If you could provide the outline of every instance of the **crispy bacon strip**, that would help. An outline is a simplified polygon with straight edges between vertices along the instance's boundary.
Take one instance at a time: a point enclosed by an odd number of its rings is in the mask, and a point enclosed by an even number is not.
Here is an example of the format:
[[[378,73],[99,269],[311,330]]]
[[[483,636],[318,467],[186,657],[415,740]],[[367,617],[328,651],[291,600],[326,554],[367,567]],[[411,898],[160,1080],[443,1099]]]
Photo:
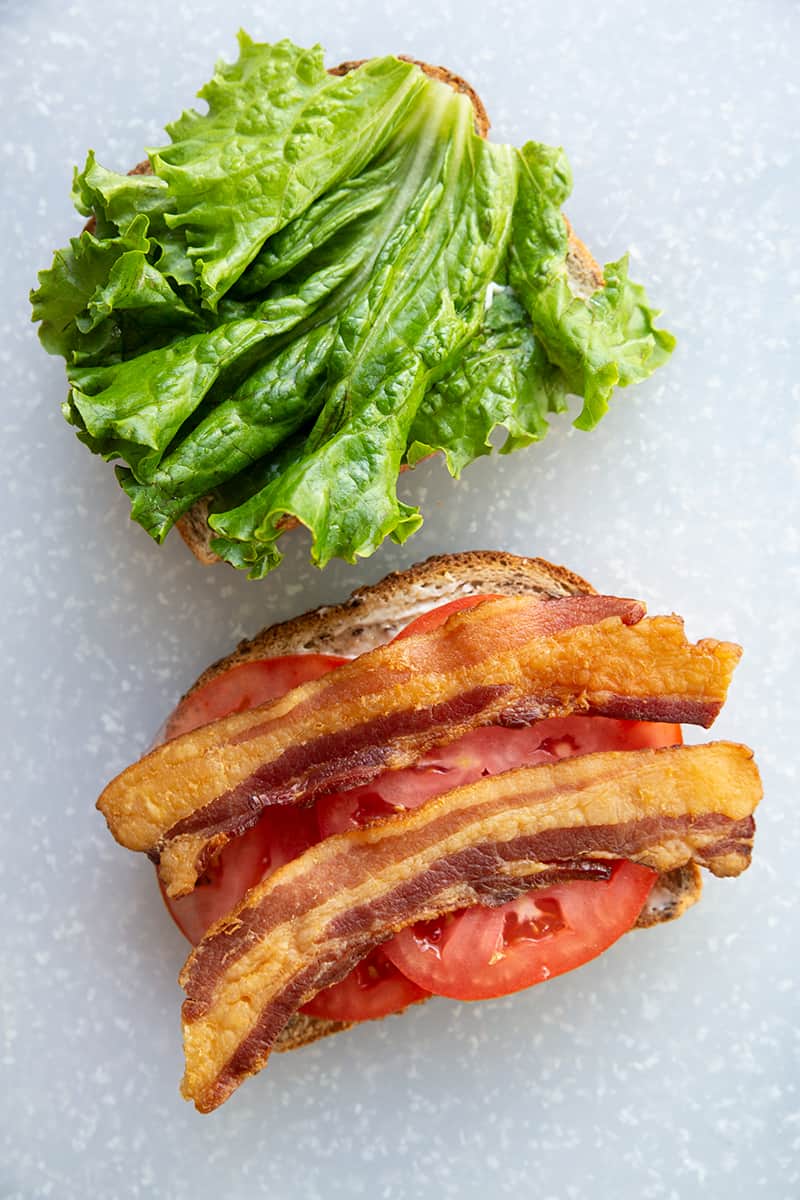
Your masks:
[[[722,706],[740,648],[711,640],[689,645],[678,617],[641,620],[642,608],[637,602],[606,597],[584,596],[544,602],[521,596],[497,600],[453,617],[440,629],[378,648],[264,707],[228,717],[162,745],[110,783],[97,803],[118,841],[159,861],[161,879],[171,897],[191,891],[198,875],[227,842],[253,825],[268,804],[308,803],[318,795],[363,784],[384,771],[410,765],[433,746],[449,742],[482,724],[522,722],[579,711],[614,717],[710,724]]]
[[[230,915],[215,925],[189,958],[181,974],[186,1067],[182,1091],[202,1112],[214,1109],[248,1076],[263,1067],[280,1032],[293,1013],[321,989],[343,978],[369,951],[406,925],[478,902],[501,904],[520,892],[624,857],[665,873],[693,861],[720,875],[736,875],[748,866],[754,828],[752,814],[761,796],[760,778],[748,748],[728,742],[654,750],[598,753],[510,772],[452,791],[410,813],[324,840],[253,889]]]

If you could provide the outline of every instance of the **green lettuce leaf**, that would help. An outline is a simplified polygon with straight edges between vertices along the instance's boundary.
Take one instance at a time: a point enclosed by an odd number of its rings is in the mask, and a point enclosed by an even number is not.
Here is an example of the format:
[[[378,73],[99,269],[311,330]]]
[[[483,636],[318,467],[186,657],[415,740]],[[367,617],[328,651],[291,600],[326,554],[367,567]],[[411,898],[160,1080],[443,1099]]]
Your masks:
[[[327,74],[319,46],[306,51],[285,40],[273,46],[267,54],[244,33],[239,33],[240,57],[235,65],[219,64],[214,78],[198,93],[210,109],[205,116],[190,109],[167,129],[173,144],[149,153],[153,169],[168,185],[177,207],[164,218],[170,228],[182,230],[196,267],[203,296],[211,309],[272,235],[332,185],[363,168],[393,135],[426,82],[417,68],[393,58],[375,59],[341,78]]]
[[[339,325],[338,316],[370,270],[363,260],[373,254],[380,228],[364,229],[364,220],[387,197],[386,164],[369,178],[377,185],[357,205],[347,204],[348,220],[339,213],[333,221],[328,197],[317,204],[273,240],[273,249],[260,257],[261,285],[268,284],[260,299],[240,301],[222,300],[219,314],[232,320],[258,319],[272,338],[272,350],[258,368],[229,396],[218,403],[183,438],[158,468],[141,478],[141,460],[134,449],[123,450],[121,457],[136,459],[136,471],[118,471],[119,480],[132,500],[132,515],[156,540],[163,540],[175,520],[197,500],[263,456],[270,455],[281,440],[318,415],[323,403],[324,371]],[[270,257],[293,266],[300,261],[299,245],[307,252],[300,272],[287,271],[276,283],[265,278]],[[278,336],[302,322],[307,331],[288,343]],[[279,257],[277,248],[285,250],[286,258]]]
[[[71,389],[70,401],[91,437],[101,446],[106,442],[113,442],[120,453],[124,443],[145,451],[144,455],[123,454],[140,479],[146,480],[161,460],[164,452],[183,423],[197,408],[221,373],[243,355],[261,344],[268,335],[264,325],[254,319],[225,324],[212,331],[186,337],[171,345],[107,367],[72,367],[68,372]]]
[[[142,482],[132,470],[118,469],[117,476],[132,502],[132,515],[157,541],[162,541],[176,520],[197,500],[271,454],[283,441],[312,419],[319,410],[327,360],[336,329],[328,324],[316,327],[298,341],[294,341],[248,376],[232,396],[215,406]],[[142,477],[141,464],[137,464],[137,474]]]
[[[33,320],[40,322],[39,337],[48,352],[62,355],[68,362],[102,353],[112,357],[118,352],[119,330],[91,318],[88,307],[107,285],[112,271],[121,257],[129,252],[142,253],[149,245],[145,234],[147,223],[145,217],[139,217],[130,223],[123,237],[99,238],[87,230],[70,241],[68,247],[56,252],[52,266],[39,274],[39,286],[31,295]]]
[[[145,216],[147,233],[152,242],[154,263],[162,274],[194,293],[198,292],[193,265],[182,234],[169,228],[165,219],[167,213],[174,211],[175,202],[165,181],[150,173],[120,174],[108,170],[96,162],[94,152],[90,150],[83,170],[74,174],[72,194],[75,206],[81,214],[95,218],[97,235],[107,237],[124,235],[133,221]]]
[[[469,102],[430,81],[427,104],[419,116],[426,136],[413,129],[400,152],[408,159],[382,234],[383,244],[364,287],[339,317],[337,337],[328,367],[328,395],[301,458],[243,506],[209,520],[217,535],[212,544],[219,555],[248,561],[255,577],[276,562],[275,544],[284,531],[287,517],[294,517],[312,532],[312,561],[323,567],[334,555],[350,561],[371,554],[387,535],[401,543],[421,525],[421,514],[398,500],[395,488],[413,419],[429,385],[451,367],[483,318],[485,292],[506,252],[515,184],[514,158],[507,147],[494,147],[475,136]]]
[[[500,452],[506,454],[542,439],[548,431],[547,415],[567,410],[567,390],[563,373],[548,360],[540,341],[535,337],[528,316],[510,291],[496,292],[477,333],[467,347],[457,367],[429,391],[417,413],[410,432],[407,461],[412,466],[436,451],[443,452],[450,473],[458,478],[466,465],[492,451],[491,435],[498,426],[508,431]]]
[[[576,295],[567,270],[568,234],[560,209],[571,189],[571,178],[562,152],[531,141],[519,152],[520,172],[507,276],[526,308],[550,360],[563,370],[570,390],[584,399],[583,408],[575,423],[580,429],[591,430],[606,412],[614,386],[626,386],[647,377],[667,360],[675,344],[672,335],[654,326],[658,311],[649,307],[643,288],[628,279],[626,257],[603,268],[605,285],[588,296]]]
[[[495,429],[505,428],[504,454],[545,436],[548,416],[565,408],[567,391],[584,398],[577,425],[590,429],[603,415],[613,388],[642,380],[667,358],[673,345],[623,260],[605,267],[605,285],[587,297],[570,280],[566,226],[560,210],[572,184],[564,152],[529,142],[520,152],[479,138],[468,99],[396,57],[372,60],[342,77],[326,73],[320,48],[259,44],[241,33],[238,62],[220,65],[201,94],[208,112],[188,111],[167,128],[170,144],[148,152],[148,163],[129,176],[106,169],[91,152],[72,182],[74,203],[91,225],[56,255],[31,298],[43,346],[66,359],[70,391],[63,413],[89,450],[113,461],[136,520],[159,542],[196,500],[209,500],[215,550],[257,578],[280,562],[279,538],[295,520],[309,528],[314,562],[370,555],[386,536],[402,541],[417,529],[423,517],[396,497],[399,469],[441,449],[452,474],[491,449]]]
[[[338,255],[343,233],[348,229],[351,234],[356,225],[365,255],[368,250],[365,218],[385,205],[397,183],[398,170],[403,161],[401,156],[392,153],[385,155],[359,175],[346,181],[321,197],[303,213],[268,240],[263,249],[235,285],[232,294],[238,297],[252,297],[261,292],[276,280],[291,275],[295,268],[302,267],[304,272],[323,247],[327,247],[326,259],[330,260]]]

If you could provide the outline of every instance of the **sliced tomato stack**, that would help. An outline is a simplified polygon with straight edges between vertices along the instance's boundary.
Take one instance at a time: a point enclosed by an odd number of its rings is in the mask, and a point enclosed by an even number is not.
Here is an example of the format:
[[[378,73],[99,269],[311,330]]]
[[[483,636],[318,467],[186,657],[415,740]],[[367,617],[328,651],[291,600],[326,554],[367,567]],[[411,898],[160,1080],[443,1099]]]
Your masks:
[[[608,881],[575,881],[532,892],[497,908],[476,906],[407,928],[362,961],[343,981],[316,995],[303,1010],[310,1015],[336,1020],[355,1021],[385,1016],[433,993],[468,1001],[509,994],[582,965],[606,949],[635,923],[655,880],[655,872],[626,861],[615,863]],[[387,773],[365,786],[321,798],[314,807],[270,809],[253,829],[228,845],[191,895],[165,902],[176,922],[192,943],[198,942],[211,924],[228,913],[250,887],[321,839],[403,810],[416,808],[432,797],[490,774],[594,751],[675,745],[682,741],[680,726],[575,716],[539,722],[523,729],[483,728],[427,755],[413,767]],[[178,707],[165,728],[170,738],[222,716],[257,706],[337,667],[347,659],[327,655],[299,654],[248,663],[232,668],[192,694]],[[494,597],[464,597],[422,615],[397,636],[431,631],[453,614]]]

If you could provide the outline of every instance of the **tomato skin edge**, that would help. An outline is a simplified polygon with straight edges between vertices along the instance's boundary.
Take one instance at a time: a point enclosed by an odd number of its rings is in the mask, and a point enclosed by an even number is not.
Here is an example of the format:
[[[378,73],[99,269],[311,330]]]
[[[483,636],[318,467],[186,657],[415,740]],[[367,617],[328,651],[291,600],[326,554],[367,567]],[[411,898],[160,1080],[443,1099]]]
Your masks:
[[[573,881],[538,891],[534,889],[509,904],[489,909],[477,905],[433,921],[407,927],[384,945],[384,952],[402,973],[433,993],[462,1001],[477,1001],[514,994],[583,966],[601,954],[633,927],[658,877],[656,872],[624,859],[616,861],[609,883]],[[497,963],[490,956],[493,947],[507,945],[499,940],[506,917],[523,907],[538,907],[555,899],[568,911],[565,928],[556,931],[551,943],[542,949],[533,941],[528,952],[509,942],[509,952],[501,952]],[[448,920],[462,944],[453,961],[449,961],[446,931]],[[434,954],[430,938],[436,938],[438,930],[443,947]],[[602,901],[599,913],[586,910],[598,901]],[[569,925],[569,916],[578,919],[578,928]],[[477,949],[482,948],[487,960],[480,962]]]
[[[293,688],[319,678],[351,660],[341,656],[312,653],[298,653],[238,663],[217,675],[206,684],[192,690],[182,698],[164,723],[155,743],[166,741],[235,712],[246,711],[279,698]]]
[[[403,640],[408,637],[422,633],[428,633],[438,628],[447,621],[449,617],[457,613],[467,611],[485,602],[504,598],[502,594],[485,593],[478,593],[460,597],[420,614],[394,636],[393,641]]]

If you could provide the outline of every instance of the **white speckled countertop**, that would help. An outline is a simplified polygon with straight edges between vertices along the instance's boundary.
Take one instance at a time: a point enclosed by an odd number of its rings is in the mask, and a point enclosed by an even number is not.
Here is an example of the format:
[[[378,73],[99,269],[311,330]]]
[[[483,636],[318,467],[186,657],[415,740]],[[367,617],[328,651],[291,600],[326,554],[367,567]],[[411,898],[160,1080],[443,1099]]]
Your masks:
[[[798,661],[798,198],[800,9],[788,0],[631,6],[625,3],[505,3],[495,15],[478,3],[286,3],[43,0],[0,6],[2,90],[2,399],[4,732],[0,964],[0,1195],[8,1200],[161,1197],[166,1200],[535,1197],[539,1200],[683,1200],[700,1197],[792,1199],[800,1195],[796,765],[797,719],[790,703]],[[709,881],[703,903],[674,925],[629,937],[584,970],[515,998],[471,1007],[442,1001],[275,1060],[214,1116],[202,1118],[180,1100],[179,969],[185,946],[165,916],[147,864],[113,844],[92,805],[103,782],[142,749],[183,687],[242,635],[435,551],[496,546],[564,561],[605,590],[643,596],[653,610],[682,611],[692,635],[734,636],[747,650],[717,732],[755,746],[766,786],[753,868],[738,881]],[[226,568],[202,570],[174,536],[160,552],[132,523],[111,471],[79,446],[60,416],[64,367],[39,350],[25,298],[37,270],[78,226],[68,198],[71,169],[92,145],[105,165],[126,169],[191,98],[220,52],[231,58],[238,25],[260,38],[323,42],[332,62],[396,50],[448,65],[472,80],[485,99],[498,140],[533,138],[566,145],[577,180],[568,215],[601,259],[632,249],[634,275],[647,283],[681,342],[671,365],[652,382],[618,398],[606,422],[591,436],[560,423],[545,443],[505,460],[481,460],[456,486],[438,462],[426,463],[402,484],[428,517],[421,535],[356,567],[309,568],[303,538],[295,536],[281,572],[255,585]]]

